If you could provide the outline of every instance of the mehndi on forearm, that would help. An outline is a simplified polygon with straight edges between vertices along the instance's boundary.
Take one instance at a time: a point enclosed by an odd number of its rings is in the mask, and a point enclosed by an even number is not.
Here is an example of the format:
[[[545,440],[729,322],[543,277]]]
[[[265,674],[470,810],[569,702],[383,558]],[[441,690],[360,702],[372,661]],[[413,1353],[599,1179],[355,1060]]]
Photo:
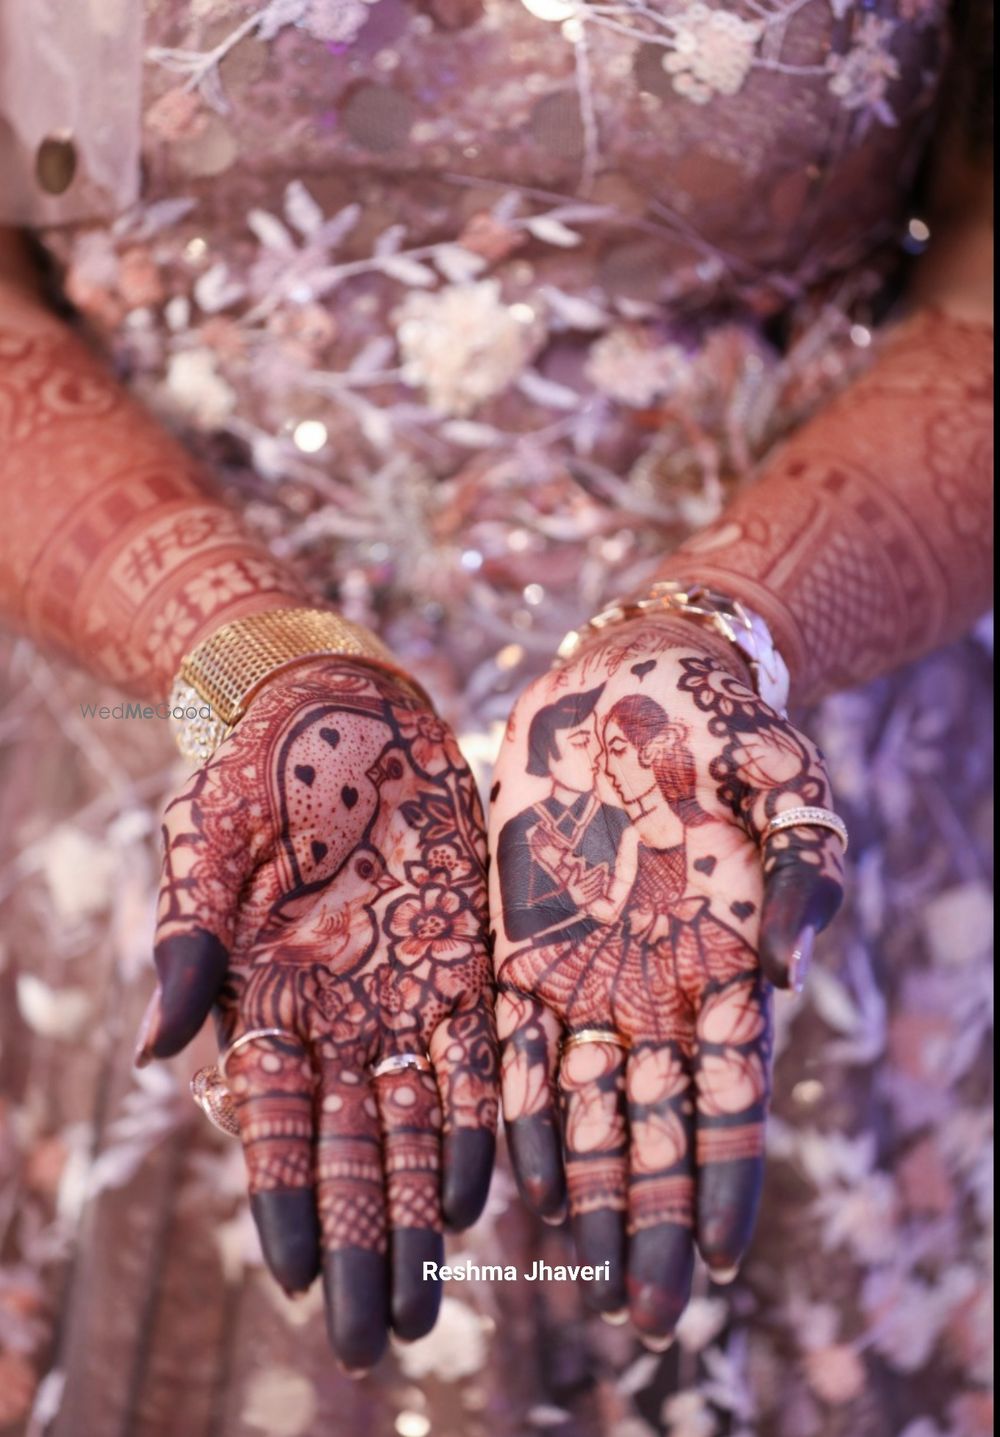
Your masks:
[[[303,594],[294,576],[247,533],[238,516],[210,494],[194,460],[179,443],[129,396],[81,341],[53,323],[32,330],[0,329],[0,489],[4,495],[0,542],[0,614],[6,622],[46,646],[60,650],[98,676],[143,696],[165,697],[182,655],[220,624],[262,610],[303,603]]]
[[[992,564],[993,330],[989,324],[960,319],[930,304],[899,321],[881,337],[881,350],[868,371],[778,448],[754,483],[713,523],[674,552],[656,577],[698,579],[744,600],[764,615],[791,670],[793,703],[807,704],[834,690],[862,683],[961,635],[990,605]]]

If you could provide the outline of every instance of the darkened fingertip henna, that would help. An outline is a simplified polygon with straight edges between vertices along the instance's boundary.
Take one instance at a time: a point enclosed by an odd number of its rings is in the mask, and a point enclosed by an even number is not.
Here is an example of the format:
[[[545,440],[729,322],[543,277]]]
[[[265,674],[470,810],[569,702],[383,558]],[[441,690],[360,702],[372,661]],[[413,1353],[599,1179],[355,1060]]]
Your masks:
[[[356,1375],[373,1367],[383,1354],[388,1342],[389,1314],[389,1281],[387,1260],[383,1254],[367,1249],[350,1247],[326,1252],[323,1261],[323,1283],[326,1306],[326,1320],[329,1342],[338,1360],[349,1373]]]
[[[718,1280],[725,1280],[725,1274],[738,1267],[749,1246],[756,1223],[763,1178],[763,1158],[753,1157],[726,1161],[713,1161],[700,1167],[698,1182],[698,1247],[713,1276],[722,1275]]]
[[[579,1264],[599,1269],[601,1276],[591,1280],[580,1279],[584,1300],[591,1309],[600,1313],[620,1311],[626,1302],[626,1245],[624,1212],[611,1208],[604,1208],[572,1216],[571,1223]]]
[[[155,947],[154,956],[161,987],[160,1018],[157,1030],[147,1041],[146,1050],[152,1057],[163,1058],[177,1054],[196,1036],[209,1014],[225,978],[229,960],[226,949],[215,935],[200,927],[189,932],[174,934],[160,940]]]
[[[766,876],[762,909],[759,954],[762,971],[775,986],[785,988],[792,986],[793,953],[801,946],[803,931],[810,927],[814,935],[828,926],[843,902],[843,886],[838,880],[828,875],[818,874],[814,866],[802,862],[792,848],[778,856]]]
[[[461,1231],[471,1226],[481,1215],[488,1196],[495,1154],[495,1135],[490,1129],[474,1128],[459,1128],[446,1135],[443,1146],[442,1210],[445,1223],[453,1231]]]
[[[535,1115],[510,1121],[505,1128],[518,1190],[527,1207],[545,1221],[564,1218],[567,1202],[566,1183],[562,1160],[560,1134],[550,1118]]]
[[[666,1223],[642,1229],[630,1239],[627,1282],[628,1304],[633,1324],[642,1338],[662,1339],[672,1335],[690,1297],[694,1263],[694,1253],[691,1230],[683,1225]]]
[[[392,1276],[391,1321],[394,1334],[401,1341],[412,1342],[426,1335],[436,1323],[441,1303],[442,1283],[437,1276],[425,1275],[425,1264],[433,1265],[435,1270],[444,1262],[444,1245],[442,1235],[430,1229],[396,1228],[391,1231],[390,1243]]]
[[[251,1194],[250,1205],[267,1266],[282,1287],[289,1295],[307,1290],[320,1271],[320,1231],[314,1189],[310,1188],[268,1191]]]

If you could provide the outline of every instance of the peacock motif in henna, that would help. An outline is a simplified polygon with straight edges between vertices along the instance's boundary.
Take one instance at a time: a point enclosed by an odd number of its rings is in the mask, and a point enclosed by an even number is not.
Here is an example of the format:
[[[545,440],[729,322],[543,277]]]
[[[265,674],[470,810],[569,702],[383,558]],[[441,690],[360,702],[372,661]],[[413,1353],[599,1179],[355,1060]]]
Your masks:
[[[527,1202],[556,1221],[567,1198],[583,1262],[611,1269],[588,1294],[602,1311],[629,1306],[639,1330],[654,1341],[670,1335],[690,1291],[695,1241],[716,1274],[728,1275],[749,1241],[760,1185],[771,1046],[770,977],[785,982],[790,953],[832,918],[843,891],[839,841],[827,830],[799,827],[782,830],[759,849],[766,823],[785,807],[832,802],[821,756],[814,745],[766,705],[686,621],[641,620],[595,643],[570,666],[538,682],[519,704],[498,765],[493,816],[495,948],[504,1105],[515,1168]]]
[[[465,1226],[479,1213],[489,1180],[496,1115],[497,1058],[487,951],[484,823],[473,781],[448,728],[391,675],[348,661],[323,658],[273,678],[231,736],[167,809],[156,957],[162,991],[157,1022],[145,1041],[145,1056],[161,1056],[183,1047],[213,1005],[221,1046],[255,1029],[280,1028],[289,1036],[250,1041],[233,1051],[226,1067],[247,1162],[252,1204],[269,1264],[288,1289],[307,1287],[323,1261],[332,1345],[350,1368],[367,1367],[378,1356],[390,1325],[403,1337],[417,1337],[434,1323],[440,1294],[436,1284],[423,1281],[422,1262],[440,1257],[442,1225]],[[409,1068],[374,1078],[372,1064],[398,1054],[429,1055],[433,1071]]]

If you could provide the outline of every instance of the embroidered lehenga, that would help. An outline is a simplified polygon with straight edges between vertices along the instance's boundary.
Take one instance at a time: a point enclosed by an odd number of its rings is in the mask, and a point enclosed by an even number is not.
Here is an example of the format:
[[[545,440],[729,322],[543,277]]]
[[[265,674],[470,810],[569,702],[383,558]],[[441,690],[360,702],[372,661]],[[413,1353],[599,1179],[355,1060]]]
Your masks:
[[[127,384],[198,452],[255,529],[353,617],[373,623],[429,686],[483,775],[513,695],[547,663],[559,636],[720,510],[771,447],[869,364],[923,222],[914,195],[941,98],[952,17],[940,0],[743,0],[731,7],[618,0],[578,14],[560,0],[224,0],[147,0],[141,82],[141,193],[121,214],[40,228],[62,285]],[[5,1180],[19,1199],[0,1270],[0,1418],[23,1424],[32,1401],[55,1437],[440,1433],[813,1437],[971,1437],[988,1431],[988,954],[962,946],[987,904],[988,657],[973,636],[887,679],[825,701],[802,722],[823,747],[852,837],[849,896],[802,1003],[780,1003],[772,1153],[758,1239],[739,1283],[723,1296],[700,1285],[677,1347],[659,1358],[586,1313],[573,1286],[451,1285],[437,1332],[357,1385],[338,1373],[327,1352],[318,1290],[291,1304],[263,1271],[247,1209],[240,1151],[211,1131],[186,1097],[186,1077],[209,1049],[136,1075],[130,1043],[149,989],[157,807],[179,777],[169,738],[157,725],[100,726],[79,713],[95,684],[14,645],[4,715],[5,927],[12,937],[3,1027]],[[486,1217],[450,1249],[483,1264],[567,1260],[569,1237],[528,1220],[501,1157]]]

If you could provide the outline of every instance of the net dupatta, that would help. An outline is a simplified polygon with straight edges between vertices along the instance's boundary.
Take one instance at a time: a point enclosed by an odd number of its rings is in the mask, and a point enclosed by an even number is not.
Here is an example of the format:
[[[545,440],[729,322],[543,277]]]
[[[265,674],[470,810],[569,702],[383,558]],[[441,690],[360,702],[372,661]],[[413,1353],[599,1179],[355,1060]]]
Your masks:
[[[132,205],[139,193],[141,124],[143,6],[132,0],[0,0],[0,223],[37,226],[107,218]],[[43,162],[57,149],[56,171],[64,176],[72,168],[72,179],[61,194],[47,192],[39,171],[48,176],[52,167]]]

